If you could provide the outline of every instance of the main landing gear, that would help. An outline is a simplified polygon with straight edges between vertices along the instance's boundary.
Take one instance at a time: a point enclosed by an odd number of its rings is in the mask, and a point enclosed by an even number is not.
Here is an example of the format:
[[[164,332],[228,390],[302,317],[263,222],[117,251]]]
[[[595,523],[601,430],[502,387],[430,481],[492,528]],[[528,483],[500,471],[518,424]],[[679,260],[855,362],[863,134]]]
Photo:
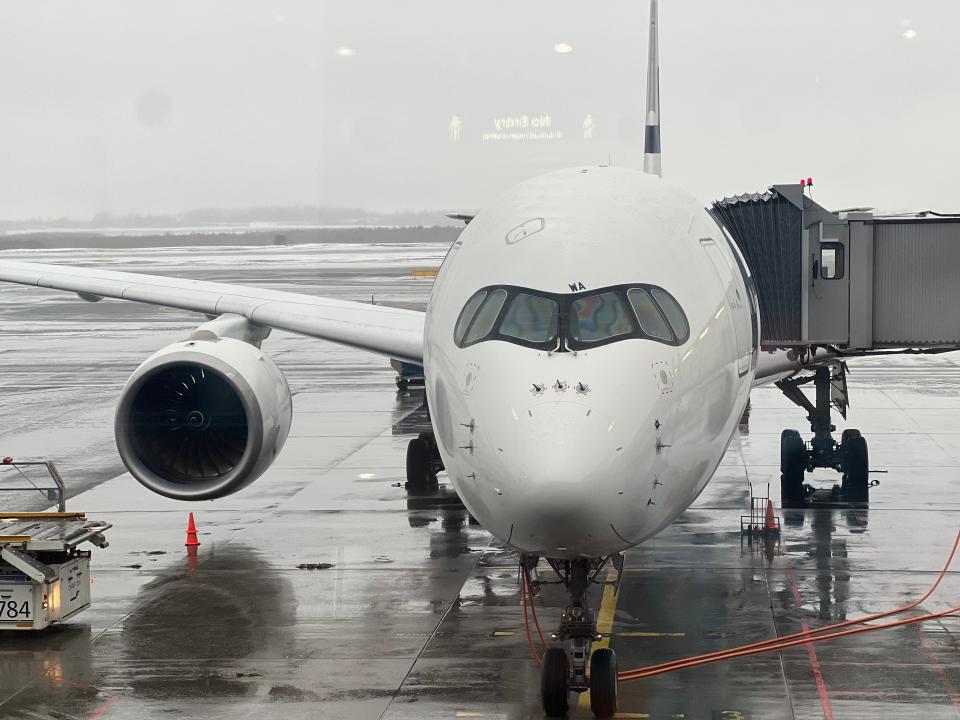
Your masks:
[[[804,484],[805,473],[816,468],[830,468],[842,473],[842,484],[833,491],[845,501],[866,502],[869,498],[869,465],[867,443],[858,430],[848,429],[842,433],[840,443],[833,438],[832,433],[836,428],[831,422],[831,405],[837,408],[845,419],[848,405],[844,362],[831,367],[817,367],[814,376],[784,379],[776,383],[783,393],[796,404],[808,411],[808,417],[814,437],[807,445],[796,430],[784,430],[781,435],[781,479],[782,501],[784,505],[796,505],[803,502],[813,489]],[[816,390],[816,404],[812,404],[799,387],[812,381]]]
[[[443,464],[435,438],[432,432],[423,432],[416,438],[409,441],[406,456],[406,472],[407,478],[405,486],[410,492],[419,493],[435,492],[438,488],[437,473],[444,469]]]
[[[570,604],[563,613],[557,631],[551,635],[552,643],[544,655],[541,668],[541,692],[543,709],[548,717],[564,717],[569,709],[569,693],[590,691],[591,710],[597,718],[612,718],[617,709],[617,663],[614,651],[608,648],[599,648],[591,652],[593,643],[602,639],[597,633],[595,616],[588,603],[588,591],[591,584],[608,584],[596,578],[609,561],[622,573],[623,556],[619,554],[606,558],[547,561],[570,594]],[[530,563],[526,557],[521,566],[526,573],[537,562]]]

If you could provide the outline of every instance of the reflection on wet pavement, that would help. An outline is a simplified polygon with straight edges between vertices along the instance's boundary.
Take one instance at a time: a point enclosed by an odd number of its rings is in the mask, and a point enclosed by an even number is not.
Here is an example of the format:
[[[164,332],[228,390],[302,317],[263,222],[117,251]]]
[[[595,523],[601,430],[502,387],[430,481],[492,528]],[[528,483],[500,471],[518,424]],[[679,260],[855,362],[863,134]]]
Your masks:
[[[523,637],[515,559],[474,523],[443,477],[439,493],[412,497],[403,488],[405,442],[427,427],[422,392],[396,393],[392,371],[381,358],[277,332],[265,344],[297,391],[291,439],[272,470],[247,490],[217,502],[190,504],[154,497],[122,473],[112,445],[111,408],[125,376],[153,350],[182,336],[198,318],[119,302],[90,305],[68,296],[0,286],[0,387],[8,401],[0,409],[0,454],[54,456],[74,492],[68,506],[113,523],[110,548],[93,552],[94,605],[74,622],[39,634],[0,635],[0,718],[423,718],[478,717],[539,718],[539,676]],[[749,505],[748,482],[778,497],[779,430],[804,427],[803,418],[774,388],[754,390],[749,430],[736,436],[715,478],[692,508],[653,541],[630,552],[614,615],[612,644],[622,670],[734,646],[903,605],[925,591],[940,569],[960,521],[960,363],[949,355],[851,362],[849,423],[867,436],[873,468],[885,469],[867,507],[840,506],[782,510],[784,537],[774,547],[750,546],[739,537],[739,516]],[[679,718],[945,718],[960,715],[957,620],[946,619],[667,674],[621,686],[623,717]],[[281,248],[237,267],[241,253],[199,250],[200,265],[178,251],[97,251],[96,259],[118,267],[241,279],[259,274],[267,285],[359,299],[366,293],[421,307],[429,287],[403,270],[439,258],[442,248],[395,247],[381,263],[374,248]],[[565,599],[555,586],[543,585],[538,599],[541,622],[553,627]],[[954,572],[919,610],[930,612],[956,604],[960,585]],[[191,562],[183,548],[186,513],[192,509],[200,524],[201,553]],[[818,470],[814,482],[828,489],[838,478]],[[42,507],[42,500],[23,494],[21,509]],[[285,262],[307,264],[288,278]]]

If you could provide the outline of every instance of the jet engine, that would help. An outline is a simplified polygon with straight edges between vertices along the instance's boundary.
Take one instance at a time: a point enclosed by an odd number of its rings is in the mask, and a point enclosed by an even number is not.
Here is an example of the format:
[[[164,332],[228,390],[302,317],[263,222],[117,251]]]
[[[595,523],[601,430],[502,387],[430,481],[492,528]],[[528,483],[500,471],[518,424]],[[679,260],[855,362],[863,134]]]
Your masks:
[[[115,437],[121,458],[133,476],[146,487],[162,495],[180,500],[203,500],[221,497],[238,491],[256,480],[273,462],[288,436],[292,413],[292,398],[284,375],[256,344],[233,337],[223,337],[203,328],[216,326],[225,319],[219,318],[195,331],[188,339],[160,350],[138,367],[124,387],[115,417]]]

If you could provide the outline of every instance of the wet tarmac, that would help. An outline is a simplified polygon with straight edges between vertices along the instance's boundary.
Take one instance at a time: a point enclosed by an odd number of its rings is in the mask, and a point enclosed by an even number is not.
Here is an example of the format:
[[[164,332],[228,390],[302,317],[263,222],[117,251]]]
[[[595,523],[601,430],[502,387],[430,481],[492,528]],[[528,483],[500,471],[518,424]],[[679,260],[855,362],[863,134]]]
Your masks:
[[[0,286],[0,455],[54,457],[73,491],[67,507],[113,523],[109,547],[93,554],[93,606],[74,621],[38,634],[0,634],[0,719],[186,718],[539,718],[539,674],[524,640],[515,558],[472,521],[443,478],[437,494],[411,497],[402,486],[405,444],[427,423],[420,393],[398,393],[384,359],[279,332],[265,343],[296,391],[292,436],[274,467],[249,489],[220,501],[187,504],[151,495],[124,473],[112,445],[111,409],[124,379],[144,357],[198,324],[191,315],[122,303],[87,304],[69,295]],[[754,390],[749,431],[737,434],[714,480],[692,508],[653,541],[629,552],[620,593],[605,602],[621,670],[756,641],[903,605],[926,591],[943,564],[960,521],[960,358],[945,356],[852,361],[850,422],[836,424],[863,430],[879,481],[868,505],[782,510],[782,542],[767,547],[743,543],[738,529],[751,492],[778,494],[779,432],[786,427],[805,428],[802,413],[770,387]],[[621,685],[621,718],[952,718],[960,715],[960,620],[945,619],[681,671]],[[430,287],[408,271],[437,264],[445,247],[351,248],[295,248],[99,251],[83,259],[125,269],[248,281],[353,299],[421,306]],[[918,611],[932,612],[960,604],[960,578],[954,572]],[[542,587],[538,614],[547,629],[555,624],[564,598],[553,586]],[[49,503],[27,490],[2,498],[3,509],[39,509]],[[195,511],[202,545],[193,559],[184,552],[186,517]],[[17,254],[42,261],[71,259],[77,252]],[[825,488],[838,479],[820,470],[814,477]],[[590,717],[586,709],[574,707],[570,717]]]

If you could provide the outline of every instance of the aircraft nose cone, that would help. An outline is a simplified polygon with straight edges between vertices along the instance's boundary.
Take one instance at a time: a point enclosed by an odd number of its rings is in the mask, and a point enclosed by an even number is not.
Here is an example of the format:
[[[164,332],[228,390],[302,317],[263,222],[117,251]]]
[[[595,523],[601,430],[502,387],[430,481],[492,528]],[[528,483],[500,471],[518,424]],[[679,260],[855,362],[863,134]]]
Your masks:
[[[543,403],[532,409],[522,427],[513,436],[517,494],[523,498],[525,507],[534,508],[538,517],[537,524],[541,532],[556,533],[555,544],[566,542],[560,536],[574,528],[578,534],[597,526],[605,527],[601,505],[607,501],[605,486],[616,482],[617,473],[616,462],[618,453],[615,447],[612,421],[585,405],[575,402]]]
[[[532,410],[527,419],[525,431],[520,433],[518,438],[524,446],[519,454],[519,477],[524,481],[550,480],[550,485],[559,489],[579,491],[583,486],[584,474],[594,475],[598,464],[610,460],[612,445],[610,422],[588,406],[573,402],[554,402],[541,405]]]

